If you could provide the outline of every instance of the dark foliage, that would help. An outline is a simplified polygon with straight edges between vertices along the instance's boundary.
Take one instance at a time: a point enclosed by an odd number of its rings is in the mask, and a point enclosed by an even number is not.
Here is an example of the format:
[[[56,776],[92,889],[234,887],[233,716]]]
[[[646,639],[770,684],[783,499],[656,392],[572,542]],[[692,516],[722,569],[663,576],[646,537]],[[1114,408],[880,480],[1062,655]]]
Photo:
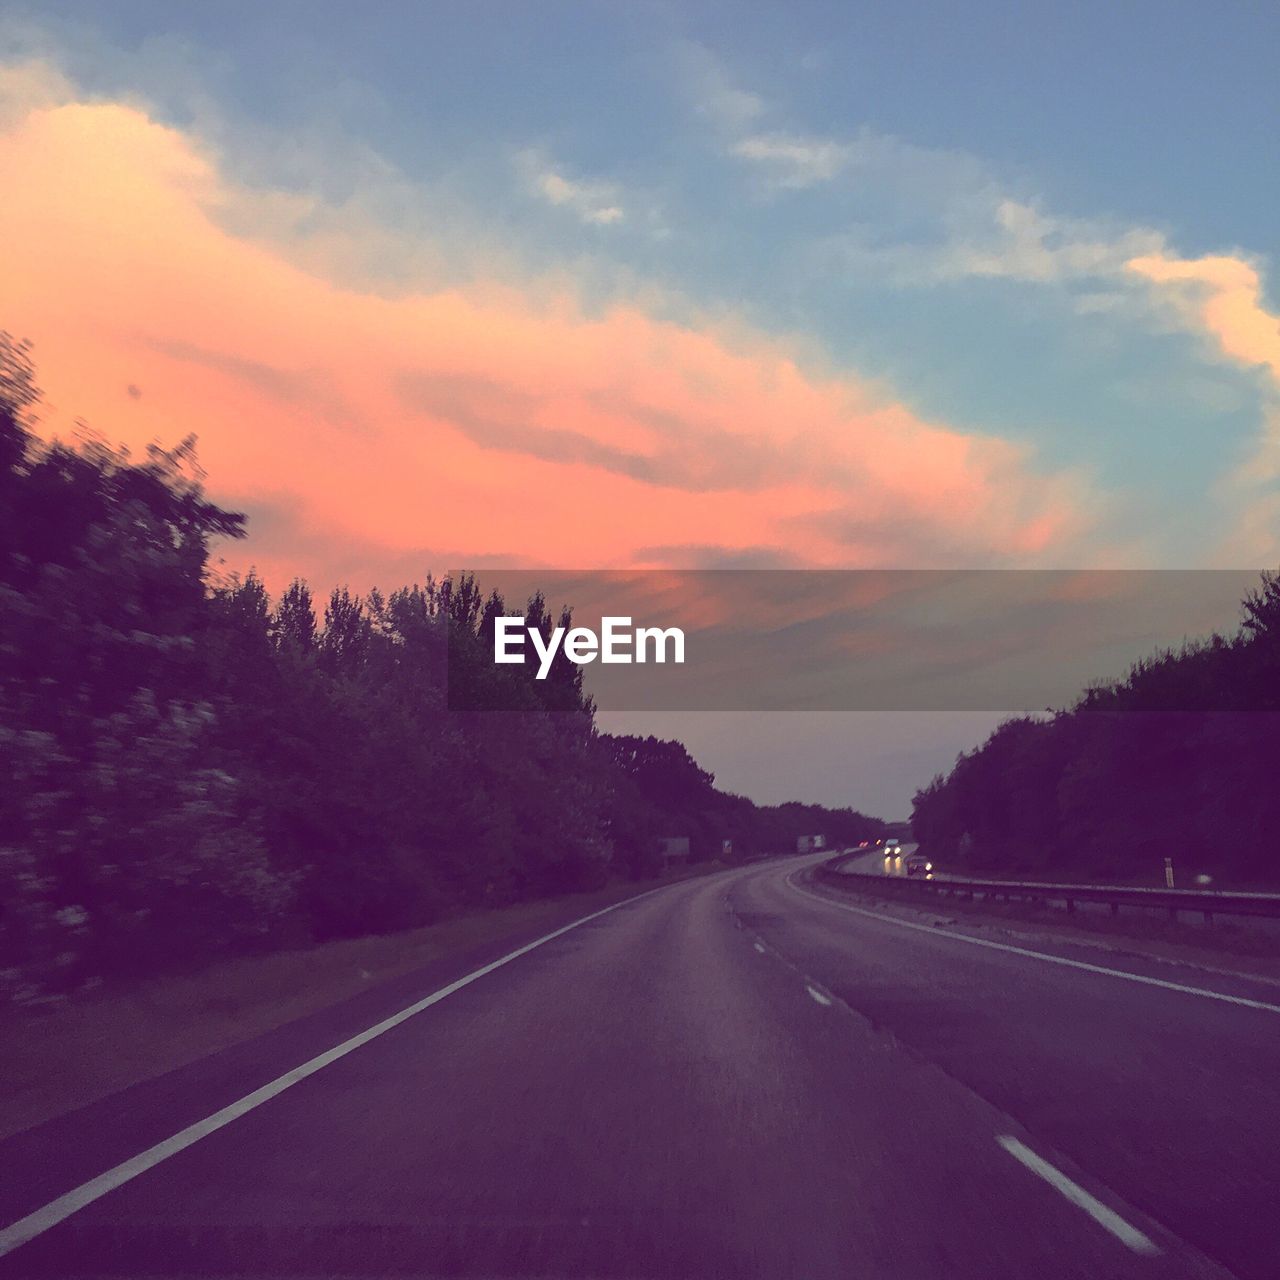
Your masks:
[[[1240,631],[1141,659],[1123,679],[1087,690],[1073,706],[1046,719],[1020,718],[1002,724],[981,747],[960,756],[948,776],[936,778],[915,796],[912,826],[924,850],[940,864],[986,870],[1161,883],[1166,855],[1186,874],[1209,874],[1221,883],[1274,886],[1280,875],[1280,575],[1267,573],[1243,601]]]
[[[318,610],[307,584],[296,580],[274,604],[257,576],[213,585],[207,572],[211,540],[243,535],[245,521],[204,498],[192,440],[137,461],[99,442],[41,445],[29,429],[38,394],[25,347],[0,334],[0,763],[7,784],[0,792],[0,991],[30,1001],[112,976],[201,963],[221,952],[412,927],[449,912],[598,887],[612,876],[645,877],[659,870],[657,836],[688,835],[697,860],[719,857],[726,838],[738,854],[793,848],[796,833],[865,833],[878,825],[858,815],[788,807],[775,811],[720,792],[678,743],[601,737],[579,668],[560,655],[547,680],[535,681],[532,667],[496,666],[491,659],[494,621],[508,606],[467,576],[360,597],[339,586]],[[529,626],[569,625],[537,595],[523,610]]]

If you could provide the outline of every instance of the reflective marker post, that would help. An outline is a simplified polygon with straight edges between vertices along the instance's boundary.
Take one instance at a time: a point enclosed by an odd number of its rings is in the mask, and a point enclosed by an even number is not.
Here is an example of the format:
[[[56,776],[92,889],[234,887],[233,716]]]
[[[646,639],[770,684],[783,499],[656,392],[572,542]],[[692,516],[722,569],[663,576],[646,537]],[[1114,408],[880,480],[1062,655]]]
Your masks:
[[[1166,856],[1164,859],[1165,877],[1166,887],[1172,890],[1175,886],[1174,879],[1173,863],[1171,857]]]

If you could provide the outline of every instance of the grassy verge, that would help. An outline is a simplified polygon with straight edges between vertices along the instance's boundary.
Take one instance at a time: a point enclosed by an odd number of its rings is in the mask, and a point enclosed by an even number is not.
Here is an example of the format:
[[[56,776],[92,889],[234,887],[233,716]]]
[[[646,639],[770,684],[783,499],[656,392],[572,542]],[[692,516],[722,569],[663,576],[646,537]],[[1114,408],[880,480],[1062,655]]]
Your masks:
[[[300,949],[226,959],[194,973],[158,976],[125,986],[106,987],[39,1014],[14,1008],[0,1016],[0,1138],[337,1003],[386,980],[412,972],[440,958],[544,927],[549,929],[657,886],[721,868],[717,863],[650,881],[614,884],[600,890],[458,917],[404,933],[339,940]]]

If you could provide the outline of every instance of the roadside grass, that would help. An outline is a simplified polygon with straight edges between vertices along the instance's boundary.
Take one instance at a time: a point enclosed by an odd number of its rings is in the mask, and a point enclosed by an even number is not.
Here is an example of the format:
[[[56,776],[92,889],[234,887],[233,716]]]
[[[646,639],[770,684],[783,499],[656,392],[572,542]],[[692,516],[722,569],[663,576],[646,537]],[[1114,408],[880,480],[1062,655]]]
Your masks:
[[[445,957],[511,937],[556,927],[647,890],[724,868],[717,861],[651,880],[611,884],[603,889],[450,918],[430,926],[399,933],[337,940],[301,948],[224,959],[192,973],[162,975],[81,994],[59,1005],[37,1011],[14,1007],[0,1013],[0,1138],[259,1035]]]

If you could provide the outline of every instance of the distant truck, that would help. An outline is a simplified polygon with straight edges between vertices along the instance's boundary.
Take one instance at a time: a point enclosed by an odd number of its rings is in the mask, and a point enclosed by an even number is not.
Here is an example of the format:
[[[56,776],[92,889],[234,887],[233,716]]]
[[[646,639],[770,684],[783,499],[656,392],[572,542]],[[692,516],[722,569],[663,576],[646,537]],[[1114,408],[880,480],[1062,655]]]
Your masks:
[[[796,850],[800,854],[822,851],[825,847],[825,836],[820,835],[798,836]]]

